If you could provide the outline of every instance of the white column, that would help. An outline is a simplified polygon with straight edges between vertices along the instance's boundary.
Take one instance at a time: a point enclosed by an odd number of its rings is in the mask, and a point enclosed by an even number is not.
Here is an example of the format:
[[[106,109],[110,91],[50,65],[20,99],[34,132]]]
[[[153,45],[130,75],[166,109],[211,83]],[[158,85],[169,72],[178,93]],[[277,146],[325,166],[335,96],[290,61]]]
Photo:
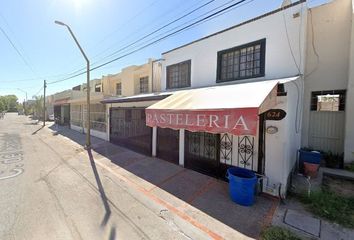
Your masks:
[[[84,106],[82,103],[80,106],[81,109],[80,110],[81,117],[82,129],[82,133],[85,134],[84,118]]]
[[[110,120],[110,107],[112,107],[107,104],[105,104],[106,108],[106,113],[105,111],[106,117],[105,115],[106,119],[106,140],[109,141],[110,141],[110,123],[111,125]]]
[[[153,127],[152,138],[152,156],[155,157],[156,157],[157,140],[157,127]]]
[[[185,139],[185,129],[180,129],[179,132],[179,165],[184,166],[184,155]]]

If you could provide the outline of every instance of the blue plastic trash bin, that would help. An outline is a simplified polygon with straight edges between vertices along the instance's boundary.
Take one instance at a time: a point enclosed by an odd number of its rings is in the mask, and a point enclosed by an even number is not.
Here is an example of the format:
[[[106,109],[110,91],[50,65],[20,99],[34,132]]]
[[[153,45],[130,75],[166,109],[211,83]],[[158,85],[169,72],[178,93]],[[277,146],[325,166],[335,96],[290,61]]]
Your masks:
[[[229,193],[232,200],[237,203],[244,206],[250,206],[254,204],[255,196],[255,187],[257,182],[257,178],[254,172],[247,169],[236,167],[232,167],[227,170],[227,177],[229,181]]]

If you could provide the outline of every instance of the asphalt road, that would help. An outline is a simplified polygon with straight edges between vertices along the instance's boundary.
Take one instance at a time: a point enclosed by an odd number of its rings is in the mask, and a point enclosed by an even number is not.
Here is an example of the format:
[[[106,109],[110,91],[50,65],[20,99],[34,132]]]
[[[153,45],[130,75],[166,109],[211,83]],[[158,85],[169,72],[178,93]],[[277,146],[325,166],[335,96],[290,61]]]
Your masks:
[[[42,239],[51,240],[61,239],[65,240],[76,239],[130,239],[191,239],[180,229],[164,219],[149,208],[144,200],[130,194],[114,178],[107,173],[103,173],[94,163],[75,158],[75,153],[83,150],[68,147],[61,144],[60,139],[50,134],[49,129],[42,129],[27,117],[14,114],[7,114],[4,119],[0,121],[0,240],[7,240],[17,239],[22,240],[32,239],[38,240]]]

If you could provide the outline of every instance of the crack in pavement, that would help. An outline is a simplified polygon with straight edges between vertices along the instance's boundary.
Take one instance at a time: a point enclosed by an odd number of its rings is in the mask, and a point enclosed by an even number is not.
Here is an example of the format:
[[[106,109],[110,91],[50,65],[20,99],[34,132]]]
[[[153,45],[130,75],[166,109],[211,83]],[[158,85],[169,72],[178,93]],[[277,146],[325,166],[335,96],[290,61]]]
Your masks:
[[[83,239],[80,234],[74,221],[66,214],[64,209],[60,202],[59,198],[58,197],[55,193],[55,191],[53,187],[50,183],[48,177],[48,176],[46,177],[42,177],[41,180],[47,185],[49,192],[55,200],[57,209],[62,213],[65,221],[66,225],[70,231],[71,235],[72,235],[73,239]]]
[[[166,221],[167,224],[175,231],[179,233],[188,239],[192,240],[192,238],[181,229],[170,216],[170,214],[168,210],[166,209],[162,209],[161,211],[160,209],[159,217]]]
[[[38,136],[37,136],[39,141],[40,141],[44,144],[54,153],[55,153],[62,162],[66,166],[81,178],[85,181],[90,188],[98,195],[100,195],[101,194],[95,185],[92,184],[88,178],[83,175],[76,169],[68,163],[68,161],[63,158],[59,153],[44,141]],[[116,213],[126,220],[133,228],[136,232],[136,233],[142,237],[142,239],[152,239],[136,224],[125,214],[108,198],[107,199],[107,200],[111,206],[113,206],[114,209]],[[73,158],[71,159],[76,159],[74,158]]]

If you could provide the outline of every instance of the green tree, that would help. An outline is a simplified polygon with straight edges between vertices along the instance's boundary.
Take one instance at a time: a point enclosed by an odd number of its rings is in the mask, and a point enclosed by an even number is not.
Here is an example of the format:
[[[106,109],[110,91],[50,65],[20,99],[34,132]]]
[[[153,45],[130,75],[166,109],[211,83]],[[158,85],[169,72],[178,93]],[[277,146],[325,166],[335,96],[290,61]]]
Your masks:
[[[15,95],[8,95],[4,96],[0,96],[0,111],[17,111],[18,99]]]
[[[32,109],[33,115],[35,118],[40,119],[43,117],[43,96],[33,96],[33,97],[35,101],[33,105],[32,104]]]

